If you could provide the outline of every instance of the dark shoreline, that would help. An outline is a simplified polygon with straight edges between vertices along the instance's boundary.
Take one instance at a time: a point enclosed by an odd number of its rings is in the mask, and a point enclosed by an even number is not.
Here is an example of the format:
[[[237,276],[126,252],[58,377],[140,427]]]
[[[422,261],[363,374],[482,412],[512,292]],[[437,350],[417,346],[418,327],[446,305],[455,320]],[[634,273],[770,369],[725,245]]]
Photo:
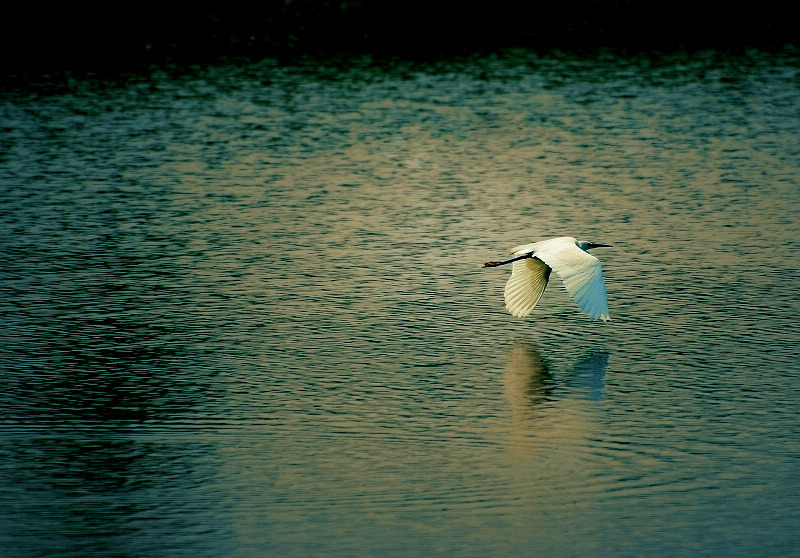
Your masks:
[[[192,63],[218,57],[277,58],[344,52],[402,56],[427,56],[475,50],[514,47],[576,49],[606,47],[646,50],[713,48],[780,48],[800,44],[800,1],[768,2],[749,7],[723,7],[715,2],[618,1],[568,0],[555,3],[532,3],[525,5],[505,1],[481,8],[447,3],[299,0],[254,4],[170,1],[164,2],[145,1],[136,5],[119,5],[100,11],[94,8],[63,5],[47,9],[34,5],[14,7],[1,27],[2,67],[7,72],[66,69],[85,70],[108,70],[114,67],[162,62]]]

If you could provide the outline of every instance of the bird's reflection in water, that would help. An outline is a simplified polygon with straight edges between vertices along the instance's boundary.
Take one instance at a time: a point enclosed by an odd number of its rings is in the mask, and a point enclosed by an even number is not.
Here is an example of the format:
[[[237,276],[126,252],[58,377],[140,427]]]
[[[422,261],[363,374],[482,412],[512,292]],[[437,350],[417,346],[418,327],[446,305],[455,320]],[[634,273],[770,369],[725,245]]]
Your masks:
[[[550,360],[533,344],[526,342],[517,342],[511,346],[505,369],[504,378],[505,394],[510,406],[512,422],[512,446],[520,448],[526,445],[523,441],[538,440],[537,444],[559,444],[585,436],[591,427],[586,421],[591,421],[590,413],[604,397],[605,377],[609,356],[607,351],[590,351],[564,371]]]
[[[605,383],[605,377],[609,356],[609,352],[591,352],[580,360],[571,370],[568,383],[583,392],[588,399],[595,401],[600,400],[604,398]]]
[[[506,396],[513,408],[535,407],[549,401],[554,388],[553,379],[547,362],[539,350],[531,344],[518,342],[512,346],[505,370],[504,380]]]

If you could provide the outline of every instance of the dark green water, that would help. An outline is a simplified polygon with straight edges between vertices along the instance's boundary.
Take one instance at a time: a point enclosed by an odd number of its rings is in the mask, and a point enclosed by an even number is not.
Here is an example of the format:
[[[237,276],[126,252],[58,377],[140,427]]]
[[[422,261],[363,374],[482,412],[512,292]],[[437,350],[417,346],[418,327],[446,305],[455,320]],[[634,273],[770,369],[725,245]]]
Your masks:
[[[383,556],[787,556],[797,551],[800,489],[800,288],[797,251],[800,247],[800,63],[794,54],[704,52],[665,56],[509,52],[429,63],[337,59],[285,66],[270,62],[155,69],[150,74],[48,81],[6,89],[0,107],[0,546],[3,556]],[[501,296],[509,270],[480,268],[512,246],[563,234],[615,245],[601,251],[613,322],[591,323],[554,280],[533,315],[520,321],[506,314]]]

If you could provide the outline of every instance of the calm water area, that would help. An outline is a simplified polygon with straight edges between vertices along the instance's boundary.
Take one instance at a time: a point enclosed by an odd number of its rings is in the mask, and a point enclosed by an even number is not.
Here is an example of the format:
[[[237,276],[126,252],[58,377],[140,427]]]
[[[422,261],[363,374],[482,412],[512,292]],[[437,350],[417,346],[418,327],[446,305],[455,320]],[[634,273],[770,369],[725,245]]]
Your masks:
[[[117,75],[56,75],[8,84],[0,96],[0,553],[5,557],[252,557],[799,556],[800,540],[800,56],[795,52],[568,53],[510,50],[429,61],[354,57],[163,66]],[[555,275],[536,311],[523,321],[507,314],[502,299],[509,268],[482,269],[483,262],[504,257],[508,247],[556,236],[572,236],[614,246],[593,252],[603,263],[612,322],[593,322],[574,305]]]

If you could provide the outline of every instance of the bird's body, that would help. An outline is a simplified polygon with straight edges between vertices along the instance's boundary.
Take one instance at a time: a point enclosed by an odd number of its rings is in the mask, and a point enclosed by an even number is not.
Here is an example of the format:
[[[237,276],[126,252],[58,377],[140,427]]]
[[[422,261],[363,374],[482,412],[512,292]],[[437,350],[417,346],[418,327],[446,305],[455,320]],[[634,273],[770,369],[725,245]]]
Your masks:
[[[556,271],[573,299],[580,308],[593,319],[610,320],[607,297],[600,261],[588,253],[589,248],[606,247],[611,245],[580,241],[570,237],[560,237],[515,247],[510,251],[512,258],[501,261],[487,262],[483,267],[492,267],[512,263],[512,274],[505,287],[505,296],[506,308],[514,317],[524,317],[532,312],[545,290],[552,270]]]

